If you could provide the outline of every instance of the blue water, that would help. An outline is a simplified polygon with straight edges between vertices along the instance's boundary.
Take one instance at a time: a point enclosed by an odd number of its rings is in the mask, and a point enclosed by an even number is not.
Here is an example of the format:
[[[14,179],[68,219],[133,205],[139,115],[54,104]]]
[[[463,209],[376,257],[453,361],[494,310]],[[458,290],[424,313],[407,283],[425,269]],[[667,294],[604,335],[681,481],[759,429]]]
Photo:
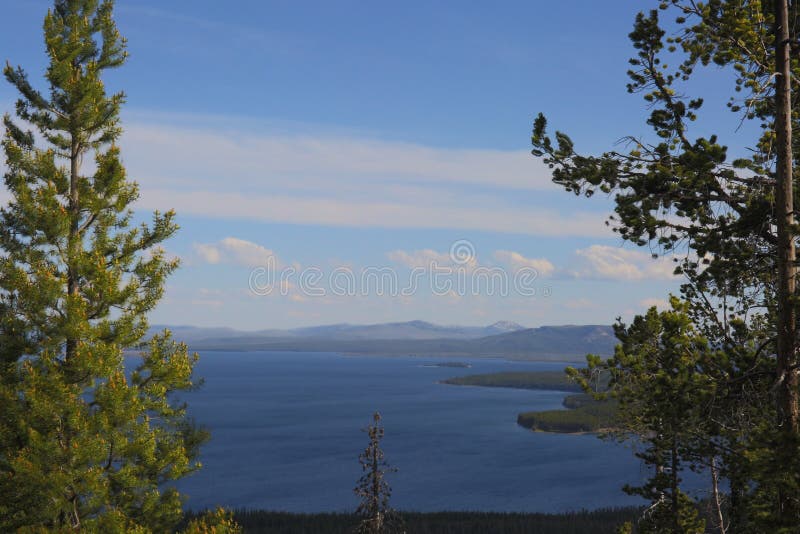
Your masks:
[[[469,369],[425,366],[440,360],[433,358],[352,357],[325,353],[203,352],[195,372],[206,379],[203,388],[188,395],[192,415],[212,432],[212,439],[202,450],[203,469],[179,483],[179,489],[189,496],[188,508],[203,508],[217,505],[303,512],[353,510],[357,502],[351,491],[361,473],[356,456],[368,444],[364,429],[376,409],[381,412],[386,432],[383,445],[388,461],[400,470],[388,478],[393,489],[392,504],[398,509],[419,510],[559,511],[642,503],[619,490],[624,483],[638,483],[647,475],[629,448],[588,435],[561,435],[530,432],[516,425],[516,414],[522,411],[560,408],[564,392],[454,386],[439,384],[438,380],[466,374],[501,371],[560,369],[564,364],[461,359],[473,366]]]

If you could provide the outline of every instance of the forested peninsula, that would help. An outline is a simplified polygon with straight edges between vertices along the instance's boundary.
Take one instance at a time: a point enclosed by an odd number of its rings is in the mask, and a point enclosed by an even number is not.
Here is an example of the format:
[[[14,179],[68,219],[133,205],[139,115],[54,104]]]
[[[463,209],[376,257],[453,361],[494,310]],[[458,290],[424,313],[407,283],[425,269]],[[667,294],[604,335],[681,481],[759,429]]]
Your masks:
[[[595,400],[591,395],[584,393],[573,393],[565,397],[562,404],[565,409],[523,412],[517,415],[517,424],[534,431],[562,433],[592,433],[612,429],[615,425],[615,416],[617,409],[617,403],[609,400]],[[561,391],[570,392],[581,392],[581,387],[562,371],[529,371],[527,372],[507,372],[467,375],[443,380],[442,383],[451,385]]]

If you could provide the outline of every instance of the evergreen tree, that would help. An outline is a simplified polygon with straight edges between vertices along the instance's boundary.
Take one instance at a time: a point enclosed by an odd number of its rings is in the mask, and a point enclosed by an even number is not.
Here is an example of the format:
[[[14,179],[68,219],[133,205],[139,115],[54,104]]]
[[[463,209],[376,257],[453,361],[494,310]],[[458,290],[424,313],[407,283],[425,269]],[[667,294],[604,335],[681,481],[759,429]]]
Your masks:
[[[180,532],[183,534],[241,534],[243,531],[242,527],[234,520],[233,513],[218,507],[215,511],[210,511],[203,515],[190,521],[186,527]]]
[[[800,432],[798,428],[798,371],[797,308],[794,203],[797,192],[793,179],[800,100],[791,97],[800,75],[796,51],[800,28],[796,1],[710,0],[706,2],[671,0],[659,2],[657,10],[638,14],[631,37],[637,55],[631,60],[629,92],[642,94],[652,109],[647,122],[653,129],[655,140],[627,137],[629,150],[611,151],[598,156],[578,154],[571,139],[560,131],[550,138],[544,116],[535,119],[532,138],[534,156],[543,156],[553,170],[553,180],[575,194],[590,196],[597,192],[613,196],[616,206],[610,223],[623,238],[661,253],[675,253],[677,271],[686,277],[681,291],[696,329],[718,350],[714,361],[704,369],[714,394],[705,441],[718,449],[713,454],[721,460],[720,471],[731,483],[731,530],[762,532],[796,532],[800,521]],[[732,78],[732,97],[726,105],[756,132],[748,157],[731,158],[717,135],[690,137],[690,124],[700,116],[705,101],[691,92],[695,72],[710,65],[718,70],[721,82]],[[662,13],[675,12],[674,25],[668,34],[659,19]]]
[[[403,531],[401,518],[392,510],[389,504],[391,489],[385,477],[387,473],[396,472],[396,468],[390,467],[384,456],[384,452],[380,447],[380,442],[384,435],[380,414],[376,411],[373,416],[373,423],[364,430],[369,435],[369,443],[365,450],[359,455],[359,460],[363,473],[353,491],[361,500],[355,515],[362,518],[356,531],[361,534],[385,534]]]
[[[588,367],[580,372],[571,368],[567,370],[586,390],[591,391],[592,377],[599,373],[609,377],[607,390],[594,396],[600,398],[611,397],[618,401],[619,410],[616,419],[618,437],[625,439],[633,436],[639,450],[636,455],[652,468],[653,476],[641,487],[625,486],[626,493],[643,497],[651,502],[638,525],[637,533],[685,533],[704,532],[705,525],[698,515],[697,503],[680,489],[681,472],[708,459],[701,452],[707,449],[712,456],[715,450],[703,443],[709,434],[708,407],[714,396],[713,384],[705,371],[717,356],[703,337],[696,332],[687,313],[689,305],[672,297],[672,309],[659,313],[654,306],[643,316],[637,316],[629,326],[620,322],[614,326],[620,343],[616,348],[614,356],[606,361],[590,356]]]
[[[187,419],[185,406],[172,395],[196,387],[191,371],[198,356],[189,354],[185,345],[173,342],[168,332],[153,338],[138,357],[122,352],[139,344],[147,329],[146,315],[161,298],[165,279],[177,266],[158,245],[177,231],[173,213],[154,213],[151,224],[133,225],[130,207],[139,194],[136,184],[128,179],[120,159],[120,109],[125,95],[108,93],[102,79],[104,72],[121,66],[126,59],[125,42],[114,24],[111,0],[56,0],[44,19],[45,46],[50,61],[45,75],[49,90],[38,91],[21,68],[4,67],[5,78],[20,92],[15,119],[4,115],[5,184],[12,198],[0,212],[0,501],[0,531],[171,532],[182,516],[182,498],[169,483],[198,469],[197,452],[206,435]]]

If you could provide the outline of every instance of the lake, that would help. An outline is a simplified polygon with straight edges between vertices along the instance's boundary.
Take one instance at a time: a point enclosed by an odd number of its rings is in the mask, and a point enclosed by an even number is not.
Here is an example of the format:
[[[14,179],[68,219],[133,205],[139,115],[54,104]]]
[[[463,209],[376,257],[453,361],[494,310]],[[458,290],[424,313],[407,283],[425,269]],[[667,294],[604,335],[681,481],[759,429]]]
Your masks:
[[[643,501],[626,495],[619,489],[626,483],[639,483],[647,472],[629,448],[587,435],[562,435],[530,432],[515,424],[519,411],[560,408],[564,392],[440,385],[439,380],[472,373],[562,369],[565,364],[477,359],[458,360],[471,364],[471,369],[430,366],[444,359],[415,357],[353,357],[326,353],[204,352],[195,370],[206,382],[201,389],[187,395],[193,417],[212,432],[212,440],[202,448],[203,468],[177,485],[189,498],[187,507],[198,509],[217,505],[299,512],[352,511],[358,502],[351,491],[361,473],[357,458],[369,440],[361,429],[369,425],[373,411],[381,411],[385,432],[383,445],[387,460],[400,471],[389,476],[393,507],[406,510],[559,511],[639,504]]]

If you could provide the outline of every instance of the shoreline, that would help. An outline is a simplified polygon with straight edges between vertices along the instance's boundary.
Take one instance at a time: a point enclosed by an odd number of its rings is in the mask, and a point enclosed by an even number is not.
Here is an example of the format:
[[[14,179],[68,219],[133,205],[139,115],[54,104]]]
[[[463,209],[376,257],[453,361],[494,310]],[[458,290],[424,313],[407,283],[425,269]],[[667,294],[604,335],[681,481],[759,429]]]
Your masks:
[[[613,432],[616,406],[612,401],[598,401],[576,388],[574,383],[567,379],[566,375],[557,371],[533,371],[466,375],[438,381],[439,383],[449,385],[498,388],[555,392],[563,394],[561,407],[556,409],[518,412],[516,424],[529,431],[555,434],[578,435],[590,434],[601,435]]]
[[[446,360],[454,359],[495,361],[499,360],[511,363],[540,363],[572,365],[579,365],[586,362],[582,360],[536,359],[499,355],[479,355],[467,353],[437,354],[405,353],[356,352],[329,350],[319,350],[283,349],[279,350],[265,349],[221,348],[194,348],[187,342],[189,353],[222,353],[226,352],[237,353],[287,353],[310,354],[333,354],[345,357],[369,357],[392,358],[408,358],[421,359],[432,358]],[[128,348],[122,349],[124,353],[138,353],[147,348]]]

